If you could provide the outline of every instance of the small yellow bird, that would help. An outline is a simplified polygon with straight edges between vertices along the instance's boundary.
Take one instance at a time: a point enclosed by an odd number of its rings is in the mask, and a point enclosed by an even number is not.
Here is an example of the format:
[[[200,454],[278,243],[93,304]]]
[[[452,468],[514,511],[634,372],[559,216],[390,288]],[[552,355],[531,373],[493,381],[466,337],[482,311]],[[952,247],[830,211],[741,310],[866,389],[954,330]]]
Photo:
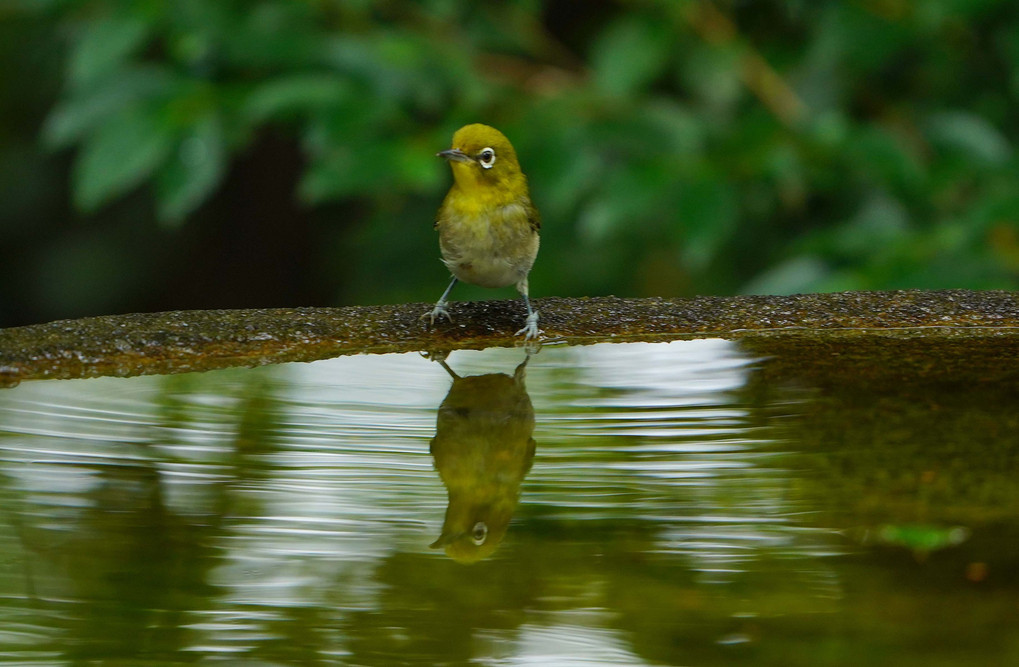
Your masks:
[[[516,333],[528,339],[538,338],[538,312],[531,309],[528,293],[528,277],[539,248],[540,215],[530,200],[526,177],[520,168],[515,151],[507,138],[495,128],[481,124],[470,124],[461,128],[453,135],[451,148],[436,154],[449,161],[455,180],[441,206],[434,226],[438,230],[442,259],[453,275],[451,282],[432,310],[421,316],[431,325],[441,316],[453,321],[447,309],[447,297],[459,280],[484,287],[497,288],[515,284],[523,298],[527,311],[524,327]]]

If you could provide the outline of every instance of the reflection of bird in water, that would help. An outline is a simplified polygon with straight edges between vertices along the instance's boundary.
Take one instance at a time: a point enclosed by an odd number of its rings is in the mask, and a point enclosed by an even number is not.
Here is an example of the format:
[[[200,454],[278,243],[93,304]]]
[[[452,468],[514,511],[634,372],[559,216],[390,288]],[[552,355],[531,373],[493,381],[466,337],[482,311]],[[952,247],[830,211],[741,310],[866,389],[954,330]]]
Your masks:
[[[519,486],[530,468],[536,445],[531,436],[534,428],[534,411],[524,385],[526,359],[516,369],[512,377],[499,373],[460,378],[443,360],[438,361],[453,378],[453,384],[439,408],[436,433],[430,447],[436,468],[447,490],[449,500],[441,535],[431,546],[435,548],[444,547],[447,555],[459,562],[472,563],[491,555],[502,541],[518,500]]]

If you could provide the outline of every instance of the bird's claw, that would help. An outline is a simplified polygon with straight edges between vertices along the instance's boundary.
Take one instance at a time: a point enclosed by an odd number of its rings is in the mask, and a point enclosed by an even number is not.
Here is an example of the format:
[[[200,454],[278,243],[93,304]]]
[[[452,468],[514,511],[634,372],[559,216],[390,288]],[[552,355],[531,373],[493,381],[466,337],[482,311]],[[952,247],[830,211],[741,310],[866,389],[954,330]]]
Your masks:
[[[452,322],[452,318],[448,311],[445,304],[439,302],[432,310],[423,314],[420,318],[421,321],[427,321],[427,326],[433,326],[436,320],[445,317],[447,321]]]
[[[539,316],[537,310],[528,314],[524,327],[517,331],[515,335],[524,335],[525,340],[537,339],[539,335],[540,331],[538,327],[538,322]]]

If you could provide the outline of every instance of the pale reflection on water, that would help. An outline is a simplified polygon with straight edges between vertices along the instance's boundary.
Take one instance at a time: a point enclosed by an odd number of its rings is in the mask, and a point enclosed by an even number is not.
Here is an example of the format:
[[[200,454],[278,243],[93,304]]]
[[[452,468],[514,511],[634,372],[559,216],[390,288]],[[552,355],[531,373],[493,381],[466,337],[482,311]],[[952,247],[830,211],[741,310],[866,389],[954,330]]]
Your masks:
[[[788,442],[782,424],[799,411],[795,392],[774,394],[763,404],[748,387],[759,363],[726,341],[704,341],[546,348],[528,360],[521,349],[452,353],[446,368],[417,354],[350,357],[312,363],[174,376],[28,383],[0,392],[0,656],[25,665],[121,660],[128,664],[217,661],[233,664],[651,664],[726,660],[762,642],[762,627],[780,618],[838,614],[844,584],[831,559],[848,548],[838,530],[811,523],[810,494],[803,491],[803,445]],[[452,378],[487,377],[455,397]],[[440,404],[445,408],[450,442],[436,436]],[[518,434],[499,444],[491,434],[500,422]],[[439,537],[453,533],[469,546],[456,551]]]

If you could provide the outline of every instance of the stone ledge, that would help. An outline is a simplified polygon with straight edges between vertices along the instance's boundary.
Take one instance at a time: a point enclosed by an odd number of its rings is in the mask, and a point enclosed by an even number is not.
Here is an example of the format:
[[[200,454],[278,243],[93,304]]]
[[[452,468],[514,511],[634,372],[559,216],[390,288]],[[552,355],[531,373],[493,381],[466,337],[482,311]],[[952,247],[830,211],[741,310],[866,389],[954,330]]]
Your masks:
[[[92,317],[0,330],[0,384],[13,385],[23,380],[176,373],[319,359],[351,354],[471,349],[523,344],[513,333],[522,325],[523,311],[518,300],[451,303],[452,323],[443,322],[428,330],[418,319],[430,304],[313,308],[189,311]],[[756,352],[767,353],[767,341],[805,339],[843,340],[855,337],[936,338],[1002,337],[1019,342],[1019,292],[951,290],[931,291],[908,290],[884,292],[854,292],[804,295],[626,299],[613,297],[536,299],[534,303],[541,313],[542,343],[589,344],[614,341],[659,341],[711,337],[746,340]]]

